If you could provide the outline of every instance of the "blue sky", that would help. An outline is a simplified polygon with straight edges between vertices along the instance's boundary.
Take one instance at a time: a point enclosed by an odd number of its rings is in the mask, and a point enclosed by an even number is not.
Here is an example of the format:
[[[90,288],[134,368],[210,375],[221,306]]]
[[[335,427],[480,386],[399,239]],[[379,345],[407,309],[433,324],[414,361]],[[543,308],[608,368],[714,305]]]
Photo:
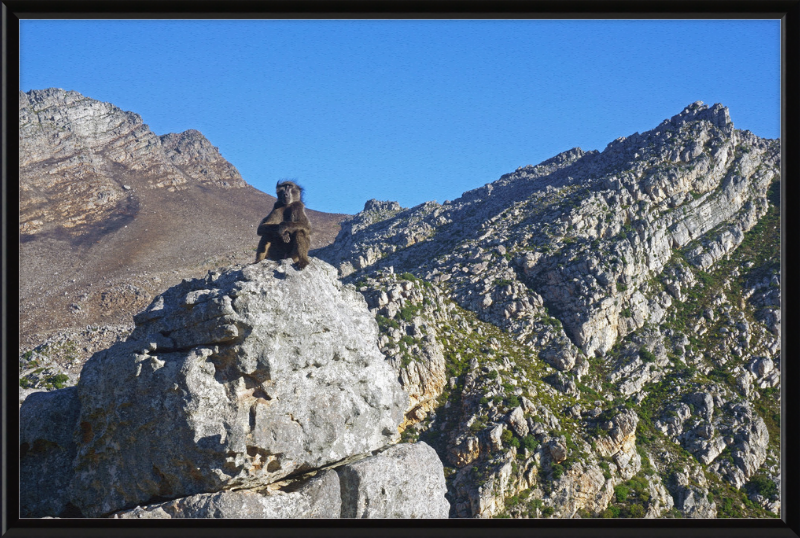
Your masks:
[[[60,87],[138,113],[157,135],[197,128],[211,141],[253,187],[272,193],[277,179],[294,178],[305,187],[307,206],[324,212],[356,213],[368,199],[395,200],[407,208],[429,200],[444,202],[527,164],[536,164],[572,147],[603,150],[612,139],[648,130],[694,101],[725,104],[736,127],[766,138],[780,137],[780,24],[778,20],[507,21],[475,20],[277,21],[134,21],[24,20],[20,22],[20,90]]]

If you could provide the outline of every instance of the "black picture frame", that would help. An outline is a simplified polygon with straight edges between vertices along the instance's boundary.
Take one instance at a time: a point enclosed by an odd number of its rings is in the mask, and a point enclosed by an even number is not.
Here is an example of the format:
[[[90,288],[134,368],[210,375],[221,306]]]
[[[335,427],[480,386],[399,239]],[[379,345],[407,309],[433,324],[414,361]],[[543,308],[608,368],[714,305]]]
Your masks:
[[[319,18],[537,18],[600,19],[625,18],[657,19],[680,18],[768,18],[781,20],[781,116],[782,166],[782,241],[781,247],[782,301],[782,352],[785,357],[793,320],[784,306],[791,303],[793,285],[784,286],[788,278],[786,244],[789,230],[786,206],[792,201],[793,181],[798,181],[800,88],[797,77],[800,70],[800,0],[634,0],[614,1],[592,0],[503,0],[492,2],[462,1],[298,0],[266,1],[164,0],[160,1],[2,0],[2,152],[2,283],[2,428],[2,537],[55,536],[270,536],[389,536],[428,535],[488,536],[496,534],[506,537],[537,536],[693,537],[721,535],[731,537],[800,537],[800,445],[794,425],[799,425],[798,396],[800,368],[792,359],[782,362],[782,409],[781,414],[782,518],[774,520],[621,520],[452,520],[421,522],[400,520],[366,521],[330,521],[152,520],[18,519],[17,486],[19,479],[17,392],[14,370],[17,356],[13,308],[20,298],[14,284],[17,248],[10,231],[16,227],[18,174],[17,99],[19,64],[19,23],[20,19],[78,18]]]

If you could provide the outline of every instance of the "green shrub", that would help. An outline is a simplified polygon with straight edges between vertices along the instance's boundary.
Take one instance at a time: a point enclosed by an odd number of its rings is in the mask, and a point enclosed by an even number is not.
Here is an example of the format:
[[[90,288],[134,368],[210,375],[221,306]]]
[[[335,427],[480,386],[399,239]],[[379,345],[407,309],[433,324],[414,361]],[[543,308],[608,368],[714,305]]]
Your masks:
[[[381,315],[377,315],[376,320],[380,328],[383,329],[388,328],[386,327],[397,329],[399,328],[399,324],[396,320],[385,317]]]
[[[627,484],[636,495],[637,499],[642,502],[648,502],[650,499],[649,489],[649,485],[648,481],[645,477],[641,476],[635,476],[629,480]]]
[[[699,281],[705,286],[712,286],[715,284],[715,280],[713,276],[709,273],[704,271],[697,271],[696,275],[697,275]]]
[[[642,347],[639,351],[639,356],[643,362],[655,362],[656,358],[654,354],[646,349],[647,348]]]
[[[723,511],[727,514],[731,514],[733,511],[733,502],[731,498],[726,498],[723,502]]]
[[[503,443],[507,444],[511,443],[510,442],[513,438],[513,433],[509,430],[504,430],[501,436]]]
[[[542,516],[545,517],[550,517],[555,511],[556,510],[552,507],[545,507],[542,511]]]
[[[538,447],[539,443],[534,436],[529,434],[524,437],[522,441],[523,446],[532,452]]]
[[[498,377],[498,373],[496,370],[492,370],[487,374],[487,378],[492,380],[497,378]]]
[[[404,321],[409,322],[420,312],[422,308],[421,305],[414,305],[408,304],[398,312],[398,316]]]
[[[47,386],[51,386],[56,389],[61,389],[65,387],[65,383],[69,382],[69,377],[64,374],[58,374],[47,377],[43,381],[43,385]]]
[[[563,474],[564,472],[564,467],[560,464],[554,464],[551,466],[552,476],[554,480],[556,480],[560,478]]]
[[[481,430],[486,426],[487,420],[485,417],[479,417],[470,425],[470,429],[473,433],[477,432]]]
[[[614,487],[614,490],[617,502],[624,502],[627,498],[630,492],[629,488],[622,484],[621,484]]]
[[[508,406],[514,408],[520,406],[520,402],[519,398],[515,395],[513,395],[508,398]]]
[[[608,480],[611,478],[611,474],[610,469],[608,462],[604,461],[600,461],[599,463],[599,467],[603,470],[603,474],[605,479]]]
[[[642,505],[638,504],[633,504],[629,510],[629,516],[632,518],[643,518],[645,514],[645,511]]]
[[[748,483],[748,485],[754,489],[758,494],[763,496],[763,497],[772,499],[777,497],[779,492],[776,484],[766,476],[762,474],[757,474],[752,477]]]
[[[619,518],[620,514],[620,508],[615,506],[610,506],[602,512],[601,517],[604,518]]]

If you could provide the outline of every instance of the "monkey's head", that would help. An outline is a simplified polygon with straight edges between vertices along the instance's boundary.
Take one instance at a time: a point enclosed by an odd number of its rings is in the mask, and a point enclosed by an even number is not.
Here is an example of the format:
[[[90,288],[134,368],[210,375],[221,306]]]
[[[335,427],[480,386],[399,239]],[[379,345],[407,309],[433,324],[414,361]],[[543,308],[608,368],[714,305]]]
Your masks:
[[[290,181],[285,181],[281,182],[278,182],[276,186],[276,196],[283,205],[288,205],[298,201],[302,201],[302,187]]]

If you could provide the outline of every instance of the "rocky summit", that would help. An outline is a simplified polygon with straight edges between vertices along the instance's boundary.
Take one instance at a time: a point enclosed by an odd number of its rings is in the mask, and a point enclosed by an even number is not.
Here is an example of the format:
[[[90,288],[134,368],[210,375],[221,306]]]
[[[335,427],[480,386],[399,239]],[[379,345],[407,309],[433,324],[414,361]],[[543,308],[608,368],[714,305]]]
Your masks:
[[[312,253],[312,265],[298,272],[289,261],[227,266],[169,288],[138,309],[128,338],[93,354],[75,387],[21,394],[23,513],[35,517],[77,514],[123,518],[266,517],[641,518],[775,518],[781,514],[781,376],[780,143],[734,127],[728,108],[695,102],[651,130],[614,140],[602,151],[571,149],[539,164],[521,167],[452,201],[405,208],[392,201],[367,200],[363,211],[343,221],[335,242]],[[203,153],[202,146],[188,134],[161,140],[166,160],[202,179],[196,164],[189,170],[178,155]]]
[[[95,354],[84,367],[77,387],[31,394],[21,406],[22,515],[32,517],[67,515],[131,517],[447,517],[449,510],[442,464],[435,451],[423,443],[396,445],[409,400],[396,374],[377,347],[378,327],[361,294],[337,281],[334,268],[318,260],[300,272],[287,259],[210,273],[203,279],[187,280],[159,296],[135,318],[136,328],[126,340]]]

